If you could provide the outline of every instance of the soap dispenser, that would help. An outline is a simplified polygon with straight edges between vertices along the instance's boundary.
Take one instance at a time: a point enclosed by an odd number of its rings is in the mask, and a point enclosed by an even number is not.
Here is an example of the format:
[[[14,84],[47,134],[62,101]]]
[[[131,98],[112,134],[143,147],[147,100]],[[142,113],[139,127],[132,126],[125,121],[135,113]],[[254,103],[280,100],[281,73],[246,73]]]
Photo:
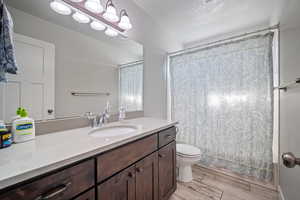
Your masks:
[[[28,117],[28,114],[26,110],[25,109],[21,109],[19,113],[20,114],[20,118],[15,119],[12,124],[12,127],[13,139],[15,143],[19,143],[31,140],[35,138],[35,124],[33,119]]]
[[[126,117],[126,110],[122,105],[119,110],[119,121],[123,121]]]

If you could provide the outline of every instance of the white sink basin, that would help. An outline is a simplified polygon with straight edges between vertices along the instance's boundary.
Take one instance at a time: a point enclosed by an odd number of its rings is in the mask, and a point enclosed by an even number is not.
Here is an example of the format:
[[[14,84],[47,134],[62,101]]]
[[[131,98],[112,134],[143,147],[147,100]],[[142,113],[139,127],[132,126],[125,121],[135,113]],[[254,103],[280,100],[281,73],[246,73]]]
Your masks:
[[[120,136],[129,135],[136,133],[137,131],[140,127],[132,125],[117,125],[115,126],[101,127],[93,130],[88,134],[93,137],[104,138],[116,137]]]

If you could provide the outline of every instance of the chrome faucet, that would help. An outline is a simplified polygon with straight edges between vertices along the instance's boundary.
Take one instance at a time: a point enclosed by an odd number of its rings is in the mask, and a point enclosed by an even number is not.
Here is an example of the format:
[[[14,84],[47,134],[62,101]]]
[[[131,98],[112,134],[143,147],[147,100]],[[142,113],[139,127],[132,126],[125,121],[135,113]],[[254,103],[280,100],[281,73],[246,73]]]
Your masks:
[[[110,119],[109,110],[107,109],[105,109],[105,111],[99,115],[97,117],[97,121],[96,119],[97,123],[97,127],[100,127],[107,123],[108,123],[109,117]]]
[[[107,104],[104,110],[105,111],[98,115],[96,115],[91,112],[86,112],[84,116],[90,121],[91,128],[101,127],[105,124],[108,123],[109,117],[110,119],[109,110],[109,102],[107,102]]]
[[[110,118],[109,112],[110,106],[108,101],[106,105],[106,106],[103,113],[102,113],[98,115],[97,115],[96,119],[96,123],[97,127],[100,127],[107,123],[108,123],[109,118]]]
[[[93,114],[92,112],[88,112],[84,115],[90,122],[92,128],[98,127],[102,127],[104,124],[108,123],[110,117],[109,113],[110,105],[109,107],[109,102],[107,102],[107,104],[104,110],[105,111],[98,115]]]

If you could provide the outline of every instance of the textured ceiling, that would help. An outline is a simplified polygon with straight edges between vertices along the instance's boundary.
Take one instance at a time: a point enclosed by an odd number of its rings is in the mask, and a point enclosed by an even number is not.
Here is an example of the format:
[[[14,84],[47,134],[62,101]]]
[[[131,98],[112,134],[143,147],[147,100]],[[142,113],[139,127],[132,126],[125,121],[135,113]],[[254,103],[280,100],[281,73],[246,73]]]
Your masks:
[[[250,27],[267,26],[278,23],[278,19],[282,9],[282,0],[225,0],[223,5],[214,10],[207,10],[203,8],[202,0],[133,0],[136,4],[146,11],[154,20],[169,31],[175,34],[180,43],[184,44],[223,34],[242,30]]]

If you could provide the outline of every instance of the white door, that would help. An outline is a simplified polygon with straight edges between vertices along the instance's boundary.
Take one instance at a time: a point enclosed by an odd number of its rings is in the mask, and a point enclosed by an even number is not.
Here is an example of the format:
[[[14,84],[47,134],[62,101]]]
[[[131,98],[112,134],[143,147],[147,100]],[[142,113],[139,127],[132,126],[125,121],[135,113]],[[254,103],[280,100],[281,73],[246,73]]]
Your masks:
[[[19,67],[17,75],[7,75],[8,83],[0,83],[0,119],[4,119],[7,123],[14,116],[17,108],[21,106],[27,109],[29,113],[29,116],[36,120],[52,119],[55,115],[54,110],[54,89],[55,67],[55,46],[52,44],[21,35],[15,34],[14,40],[17,62]]]
[[[282,158],[280,164],[280,190],[283,200],[300,200],[300,124],[300,84],[294,84],[286,91],[281,91],[280,102],[280,150],[281,156],[286,155],[285,159]],[[281,61],[280,72],[281,82],[283,85],[294,81],[300,78],[300,42],[299,38],[300,32],[300,28],[295,29],[287,29],[281,31],[280,46]]]

